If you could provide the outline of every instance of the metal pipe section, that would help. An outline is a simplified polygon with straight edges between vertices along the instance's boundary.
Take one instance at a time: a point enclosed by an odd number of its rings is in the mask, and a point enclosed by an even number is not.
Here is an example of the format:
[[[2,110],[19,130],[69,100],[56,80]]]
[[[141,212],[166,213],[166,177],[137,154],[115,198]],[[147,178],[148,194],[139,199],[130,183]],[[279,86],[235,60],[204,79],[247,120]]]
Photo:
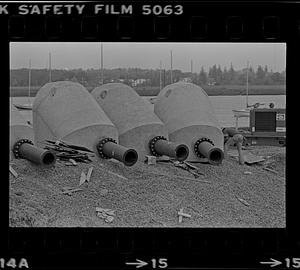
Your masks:
[[[138,155],[136,151],[133,149],[128,148],[117,144],[116,141],[111,138],[106,138],[102,140],[101,140],[97,146],[97,149],[100,157],[106,159],[112,158],[118,160],[123,163],[127,166],[132,166],[136,163],[138,159]]]
[[[183,144],[174,143],[167,140],[165,137],[161,136],[156,136],[156,137],[152,139],[149,143],[149,147],[151,152],[154,156],[160,156],[165,155],[174,158],[179,161],[183,161],[186,160],[189,154],[189,150],[187,146]]]
[[[209,163],[213,165],[216,165],[221,164],[224,157],[224,155],[223,151],[219,148],[214,146],[214,145],[211,140],[210,140],[206,138],[202,138],[195,143],[194,148],[195,152],[198,157],[203,157],[207,158]]]
[[[17,142],[13,148],[13,151],[16,158],[21,158],[26,159],[30,161],[39,165],[50,166],[55,164],[56,160],[56,156],[53,152],[34,146],[32,142],[31,141],[26,139],[22,139]]]

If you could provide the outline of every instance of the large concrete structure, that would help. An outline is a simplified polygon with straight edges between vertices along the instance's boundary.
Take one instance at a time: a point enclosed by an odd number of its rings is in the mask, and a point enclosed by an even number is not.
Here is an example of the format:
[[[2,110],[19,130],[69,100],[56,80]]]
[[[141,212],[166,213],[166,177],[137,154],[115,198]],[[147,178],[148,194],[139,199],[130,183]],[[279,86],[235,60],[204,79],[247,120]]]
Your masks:
[[[132,88],[124,84],[118,83],[109,83],[96,88],[91,93],[92,95],[118,129],[120,143],[128,147],[133,147],[138,151],[140,160],[144,161],[146,155],[156,155],[154,156],[166,155],[181,160],[185,160],[188,155],[188,147],[183,144],[172,143],[167,141],[168,137],[168,132],[165,126],[158,117],[154,114],[150,104],[142,99]]]
[[[118,133],[116,128],[89,93],[81,84],[68,81],[60,81],[58,82],[48,83],[39,90],[34,101],[33,108],[33,124],[35,135],[35,141],[39,146],[45,139],[55,140],[60,139],[75,144],[84,146],[94,151],[100,158],[115,158],[129,166],[133,165],[137,160],[137,152],[133,149],[128,149],[118,144]]]
[[[188,145],[190,149],[188,160],[191,161],[208,161],[213,164],[218,164],[222,162],[223,156],[223,135],[209,99],[205,91],[196,84],[179,82],[169,85],[160,91],[154,106],[154,111],[157,115],[165,124],[169,132],[169,136],[170,140],[180,143],[184,143]]]
[[[39,148],[34,146],[33,143],[34,135],[32,127],[26,123],[25,119],[23,118],[21,114],[16,107],[10,104],[10,141],[9,145],[10,159],[11,160],[15,158],[23,158],[38,164],[45,165],[51,165],[55,163],[56,159],[55,155],[50,151]]]

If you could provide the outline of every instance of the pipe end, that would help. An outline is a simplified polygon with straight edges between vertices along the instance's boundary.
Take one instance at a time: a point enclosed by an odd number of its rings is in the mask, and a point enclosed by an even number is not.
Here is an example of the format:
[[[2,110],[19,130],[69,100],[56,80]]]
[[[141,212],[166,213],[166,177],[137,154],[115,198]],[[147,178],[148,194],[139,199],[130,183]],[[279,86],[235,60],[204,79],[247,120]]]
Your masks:
[[[186,160],[189,154],[189,150],[187,146],[185,144],[181,144],[177,146],[175,150],[176,158],[178,161],[182,161]]]
[[[56,160],[56,155],[50,151],[45,151],[41,158],[42,164],[43,165],[47,166],[51,166],[51,165],[55,164]]]
[[[217,165],[221,164],[224,158],[224,152],[219,148],[214,148],[210,150],[208,154],[208,159],[209,163],[213,165]]]
[[[124,156],[123,161],[124,165],[128,166],[132,166],[136,163],[138,159],[138,155],[136,151],[133,149],[128,149],[124,154]]]

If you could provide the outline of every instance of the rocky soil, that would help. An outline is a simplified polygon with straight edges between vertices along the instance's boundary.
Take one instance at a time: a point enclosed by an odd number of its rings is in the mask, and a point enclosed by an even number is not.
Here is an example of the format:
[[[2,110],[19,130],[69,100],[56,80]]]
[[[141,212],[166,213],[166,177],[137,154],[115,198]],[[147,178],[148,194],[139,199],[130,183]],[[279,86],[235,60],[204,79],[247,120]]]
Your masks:
[[[57,162],[54,168],[42,168],[22,159],[14,160],[10,163],[19,176],[10,175],[10,198],[9,221],[11,227],[195,227],[285,227],[285,147],[260,147],[256,146],[247,151],[266,157],[266,161],[259,165],[239,165],[235,157],[228,157],[220,166],[214,166],[207,164],[195,164],[204,175],[196,178],[189,172],[176,167],[170,163],[150,165],[139,163],[131,167],[126,167],[121,163],[110,160],[95,160],[89,164],[79,164],[75,166],[66,166],[62,163]],[[90,181],[79,186],[80,177],[83,170],[86,174],[90,167],[94,166]],[[113,217],[107,220],[97,213],[98,208],[115,210]],[[75,192],[70,195],[61,193],[64,187],[80,188],[83,190]],[[184,217],[181,223],[178,218],[178,212],[181,208],[192,217]],[[273,171],[264,170],[265,165]]]

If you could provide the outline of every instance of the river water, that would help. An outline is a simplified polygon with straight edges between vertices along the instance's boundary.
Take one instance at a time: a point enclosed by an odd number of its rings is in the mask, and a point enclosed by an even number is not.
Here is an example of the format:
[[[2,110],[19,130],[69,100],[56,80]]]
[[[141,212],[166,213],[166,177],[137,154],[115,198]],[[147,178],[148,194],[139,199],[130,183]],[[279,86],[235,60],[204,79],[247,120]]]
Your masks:
[[[235,126],[235,120],[232,110],[235,109],[242,109],[246,107],[246,96],[208,96],[211,102],[215,112],[216,116],[219,121],[220,125],[223,127]],[[275,108],[286,108],[286,95],[252,95],[248,97],[248,103],[251,105],[257,103],[265,103],[265,106],[268,106],[271,102],[275,104]],[[22,97],[15,97],[11,99],[11,103],[18,104],[27,104],[33,102],[34,98]],[[32,122],[32,111],[20,111],[26,120]],[[239,126],[249,126],[249,118],[239,118]],[[146,99],[150,99],[152,97],[143,97]],[[264,106],[259,107],[263,108]]]

